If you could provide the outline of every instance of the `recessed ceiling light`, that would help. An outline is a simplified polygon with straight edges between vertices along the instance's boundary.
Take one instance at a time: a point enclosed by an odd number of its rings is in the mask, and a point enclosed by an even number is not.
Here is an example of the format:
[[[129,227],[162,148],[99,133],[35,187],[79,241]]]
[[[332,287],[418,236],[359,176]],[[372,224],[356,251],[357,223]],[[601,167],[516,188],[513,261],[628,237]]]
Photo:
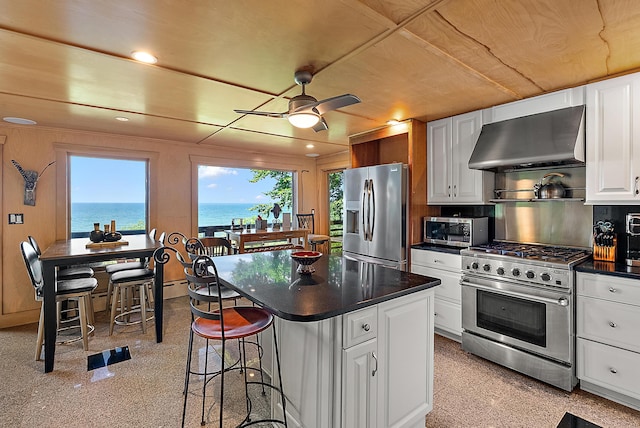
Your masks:
[[[133,58],[138,61],[150,64],[153,64],[157,63],[158,59],[153,55],[147,52],[141,51],[133,51],[131,54],[132,58]]]
[[[387,123],[387,125],[396,125],[400,123],[401,122],[395,119],[391,119],[393,120],[389,120],[385,123]]]
[[[309,153],[307,154],[306,155],[306,156],[311,157],[317,157],[320,155],[317,153]]]
[[[34,125],[38,122],[36,122],[32,120],[23,118],[15,117],[5,117],[2,119],[6,122],[7,122],[15,124],[30,125]]]
[[[130,120],[127,117],[119,116],[114,118],[119,121],[126,122]]]
[[[314,145],[312,144],[308,144],[307,143],[306,148],[314,148]]]

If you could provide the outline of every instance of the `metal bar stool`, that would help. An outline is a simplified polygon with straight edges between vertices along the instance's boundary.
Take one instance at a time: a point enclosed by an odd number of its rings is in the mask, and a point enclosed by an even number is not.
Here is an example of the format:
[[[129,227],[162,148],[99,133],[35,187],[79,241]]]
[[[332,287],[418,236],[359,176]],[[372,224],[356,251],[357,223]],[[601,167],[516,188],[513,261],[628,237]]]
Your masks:
[[[326,235],[319,234],[315,234],[315,223],[314,219],[315,213],[315,209],[309,214],[295,214],[298,222],[298,227],[302,229],[309,229],[312,231],[308,235],[307,239],[313,251],[317,251],[316,250],[319,245],[322,250],[325,246],[331,240],[330,236]],[[330,252],[330,243],[324,253],[327,254]]]
[[[154,319],[153,288],[155,274],[153,270],[149,269],[131,269],[113,273],[110,278],[110,285],[112,288],[112,296],[109,335],[113,334],[114,325],[124,325],[141,324],[143,333],[146,333],[147,327],[147,322]],[[140,320],[131,320],[131,315],[140,313]],[[136,300],[135,291],[138,291],[138,305],[134,301]],[[147,317],[147,313],[153,314]]]
[[[260,381],[249,381],[247,373],[249,369],[246,364],[246,350],[244,344],[244,339],[262,332],[273,325],[273,315],[264,309],[251,306],[245,306],[223,307],[222,288],[219,283],[217,270],[211,257],[201,256],[193,260],[192,270],[185,269],[186,279],[194,286],[188,288],[191,310],[193,317],[190,332],[187,362],[185,374],[184,395],[182,426],[184,427],[191,369],[194,335],[209,340],[221,341],[222,355],[225,355],[226,341],[236,339],[242,342],[242,366],[245,367],[244,373],[245,393],[247,414],[243,421],[236,426],[240,427],[267,422],[281,424],[287,426],[285,406],[285,398],[282,388],[281,371],[277,338],[275,328],[273,330],[275,355],[278,374],[278,386]],[[256,420],[251,420],[251,401],[248,388],[249,384],[259,384],[270,388],[279,393],[282,401],[284,415],[282,420],[268,417],[264,419]],[[202,394],[202,402],[201,425],[205,425],[205,405],[207,384],[214,378],[219,377],[220,381],[219,416],[219,426],[223,427],[224,405],[224,384],[225,372],[231,369],[225,366],[225,361],[222,357],[220,370],[211,373],[207,373],[208,359],[205,355],[204,376]],[[204,287],[211,289],[209,293],[198,293],[195,289]],[[204,306],[199,306],[198,302],[208,303]]]

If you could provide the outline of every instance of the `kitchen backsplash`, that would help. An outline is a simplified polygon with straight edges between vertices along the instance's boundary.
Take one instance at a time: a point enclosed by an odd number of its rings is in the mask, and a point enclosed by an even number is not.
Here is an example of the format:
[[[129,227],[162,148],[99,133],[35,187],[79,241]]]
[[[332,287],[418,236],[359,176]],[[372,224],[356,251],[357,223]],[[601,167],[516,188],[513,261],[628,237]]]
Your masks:
[[[616,262],[621,263],[625,263],[627,246],[625,228],[625,216],[629,213],[640,213],[640,205],[631,205],[627,206],[621,205],[616,205],[612,206],[593,206],[593,222],[609,220],[613,223],[617,238],[618,243],[616,257]]]

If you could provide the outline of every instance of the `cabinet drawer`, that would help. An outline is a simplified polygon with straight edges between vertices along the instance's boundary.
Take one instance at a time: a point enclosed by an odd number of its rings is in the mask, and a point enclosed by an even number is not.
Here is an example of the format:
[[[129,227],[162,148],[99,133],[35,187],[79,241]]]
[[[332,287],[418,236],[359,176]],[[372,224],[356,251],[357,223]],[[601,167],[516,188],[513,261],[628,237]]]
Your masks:
[[[412,249],[411,252],[412,261],[411,259],[412,266],[419,265],[430,267],[455,271],[461,271],[462,267],[461,256],[458,254],[453,254],[426,250]]]
[[[640,371],[636,368],[640,367],[640,354],[579,338],[577,342],[577,377],[581,379],[636,399],[640,399]]]
[[[348,348],[357,344],[362,343],[373,338],[377,337],[377,306],[366,308],[344,315],[344,324],[343,329],[344,333],[343,342],[343,347]]]
[[[577,320],[576,324],[578,336],[584,338],[640,352],[640,335],[638,335],[638,326],[640,326],[640,307],[581,296],[577,297]]]
[[[461,311],[461,305],[436,298],[434,301],[434,311],[435,315],[434,322],[435,327],[446,331],[456,335],[460,336],[462,332]]]
[[[577,295],[593,297],[622,303],[640,306],[640,281],[632,279],[600,274],[593,274],[578,272],[576,276]]]

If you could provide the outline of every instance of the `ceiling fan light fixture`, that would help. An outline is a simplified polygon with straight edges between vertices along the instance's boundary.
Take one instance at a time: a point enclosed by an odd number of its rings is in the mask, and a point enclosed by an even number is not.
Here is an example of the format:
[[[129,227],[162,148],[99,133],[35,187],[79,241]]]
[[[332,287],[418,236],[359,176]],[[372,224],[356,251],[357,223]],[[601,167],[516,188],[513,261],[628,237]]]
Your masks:
[[[320,119],[320,115],[314,113],[308,112],[300,112],[298,113],[292,113],[288,115],[288,119],[291,124],[296,127],[301,128],[310,128],[317,124]]]

